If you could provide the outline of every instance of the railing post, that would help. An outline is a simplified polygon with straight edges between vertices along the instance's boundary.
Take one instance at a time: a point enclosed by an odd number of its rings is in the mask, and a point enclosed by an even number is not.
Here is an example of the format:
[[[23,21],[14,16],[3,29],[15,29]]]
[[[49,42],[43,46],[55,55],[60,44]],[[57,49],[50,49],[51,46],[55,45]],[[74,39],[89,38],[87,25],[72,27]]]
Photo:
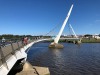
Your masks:
[[[1,47],[0,45],[0,51],[2,63],[4,63],[6,61]]]
[[[24,40],[21,41],[22,46],[22,48],[24,44]]]
[[[17,40],[18,49],[20,49],[20,47],[18,42]]]
[[[12,42],[11,44],[12,50],[11,54],[15,56],[17,60],[17,56],[16,56],[14,48]]]
[[[12,43],[11,41],[12,53],[13,54],[15,54],[15,51],[13,47]]]
[[[0,45],[0,51],[2,64],[5,63],[6,63],[7,70],[8,68],[9,70],[7,63],[4,55],[2,49]]]

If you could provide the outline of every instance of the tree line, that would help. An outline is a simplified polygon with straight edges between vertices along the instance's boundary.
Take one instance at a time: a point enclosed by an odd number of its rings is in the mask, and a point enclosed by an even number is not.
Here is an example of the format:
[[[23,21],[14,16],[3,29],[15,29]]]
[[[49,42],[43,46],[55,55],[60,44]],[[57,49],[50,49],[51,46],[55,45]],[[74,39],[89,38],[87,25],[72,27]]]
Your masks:
[[[25,37],[27,37],[31,39],[33,39],[37,37],[38,37],[42,38],[40,37],[48,38],[52,36],[45,36],[41,35],[37,36],[27,35],[19,35],[7,34],[2,34],[4,35],[0,35],[0,39],[1,41],[3,37],[7,40],[20,40]]]
[[[2,34],[4,35],[0,35],[0,41],[3,37],[8,40],[11,39],[13,40],[14,39],[20,40],[21,38],[26,37],[32,37],[32,35],[18,35],[6,34]]]

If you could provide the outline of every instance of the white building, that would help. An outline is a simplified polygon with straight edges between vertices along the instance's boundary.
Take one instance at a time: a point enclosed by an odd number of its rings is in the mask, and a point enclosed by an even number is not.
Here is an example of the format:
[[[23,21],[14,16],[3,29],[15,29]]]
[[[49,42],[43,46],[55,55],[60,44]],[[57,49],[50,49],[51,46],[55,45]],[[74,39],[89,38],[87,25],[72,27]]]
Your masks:
[[[94,36],[93,34],[93,38],[98,39],[100,39],[100,36],[97,34],[95,34]]]

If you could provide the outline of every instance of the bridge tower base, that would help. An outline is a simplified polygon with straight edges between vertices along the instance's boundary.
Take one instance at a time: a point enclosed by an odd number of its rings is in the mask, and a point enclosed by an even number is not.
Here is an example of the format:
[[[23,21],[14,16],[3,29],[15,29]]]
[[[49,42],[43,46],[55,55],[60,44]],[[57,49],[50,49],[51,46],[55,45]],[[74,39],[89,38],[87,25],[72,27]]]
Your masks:
[[[81,44],[82,43],[81,40],[81,39],[74,42],[76,44]]]
[[[49,46],[49,48],[61,48],[65,47],[61,44],[58,44],[53,42],[53,44],[52,42]]]

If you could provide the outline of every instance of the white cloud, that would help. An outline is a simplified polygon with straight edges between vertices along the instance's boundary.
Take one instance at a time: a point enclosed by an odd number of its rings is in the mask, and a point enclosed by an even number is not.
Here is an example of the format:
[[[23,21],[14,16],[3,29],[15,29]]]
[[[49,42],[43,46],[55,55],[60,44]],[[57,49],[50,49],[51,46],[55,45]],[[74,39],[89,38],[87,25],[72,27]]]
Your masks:
[[[100,22],[100,20],[95,20],[95,22]]]

